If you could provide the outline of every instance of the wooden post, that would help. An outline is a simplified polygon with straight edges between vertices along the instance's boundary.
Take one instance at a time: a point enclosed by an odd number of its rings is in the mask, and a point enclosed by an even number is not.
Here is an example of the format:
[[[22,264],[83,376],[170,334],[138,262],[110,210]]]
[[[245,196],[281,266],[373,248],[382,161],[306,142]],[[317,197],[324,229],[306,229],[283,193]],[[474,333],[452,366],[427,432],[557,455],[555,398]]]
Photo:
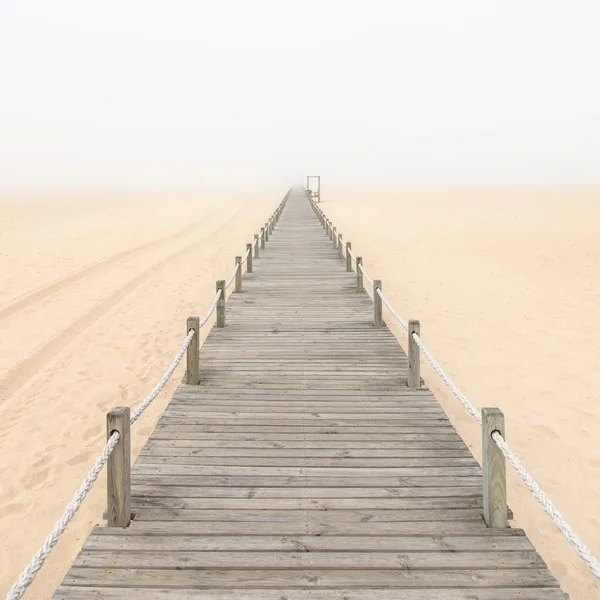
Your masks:
[[[504,414],[497,408],[483,408],[481,413],[482,419],[482,443],[483,479],[483,514],[486,525],[490,528],[508,528],[507,511],[506,472],[505,458],[491,436],[494,431],[498,431],[505,438]]]
[[[259,259],[259,244],[260,246],[259,239],[259,234],[254,234],[255,245],[254,246],[254,257],[255,259]]]
[[[267,222],[265,223],[264,232],[264,236],[265,242],[268,242],[269,238],[269,222]]]
[[[337,248],[337,228],[335,227],[333,227],[332,239],[333,241],[333,248]]]
[[[107,462],[107,526],[127,528],[131,520],[131,460],[130,437],[130,407],[116,407],[107,413],[107,440],[116,431],[120,436],[116,445]]]
[[[383,328],[382,309],[382,301],[377,292],[378,289],[382,289],[382,284],[381,280],[373,280],[373,292],[374,314],[374,328]]]
[[[346,242],[346,271],[351,273],[352,269],[352,258],[350,253],[351,249],[351,242]]]
[[[199,336],[200,332],[199,317],[190,317],[187,319],[186,330],[186,335],[189,334],[190,330],[194,329],[195,333],[187,349],[187,360],[186,383],[189,385],[198,385],[200,380],[199,371]]]
[[[337,228],[333,227],[332,223],[330,220],[329,234],[329,238],[330,240],[334,240],[335,239],[333,234],[336,229]]]
[[[247,259],[247,273],[252,273],[252,266],[253,268],[252,261],[252,243],[247,243],[246,246],[248,256]]]
[[[338,239],[338,258],[343,259],[343,238],[342,234],[339,234]]]
[[[263,249],[265,248],[265,231],[263,226],[260,231],[260,248]]]
[[[356,288],[357,293],[363,292],[364,291],[363,282],[363,274],[360,268],[360,265],[362,265],[362,257],[356,257],[356,268],[357,286],[357,290]]]
[[[274,230],[275,224],[275,220],[273,216],[270,220],[270,234],[272,234]]]
[[[420,367],[420,350],[413,338],[411,333],[415,333],[420,336],[420,322],[417,320],[409,320],[408,327],[408,358],[409,362],[408,383],[409,388],[421,388]]]
[[[327,237],[329,237],[329,221],[327,218],[325,221],[325,232]]]
[[[234,293],[242,293],[242,264],[241,262],[243,257],[239,256],[235,256],[235,264],[239,266],[237,266],[237,270],[235,276],[235,282]]]
[[[224,280],[218,280],[216,283],[216,290],[221,290],[221,295],[217,303],[216,311],[217,313],[216,322],[216,326],[223,329],[226,325],[226,317],[225,310],[226,302],[225,295],[226,291],[225,287],[226,281]]]

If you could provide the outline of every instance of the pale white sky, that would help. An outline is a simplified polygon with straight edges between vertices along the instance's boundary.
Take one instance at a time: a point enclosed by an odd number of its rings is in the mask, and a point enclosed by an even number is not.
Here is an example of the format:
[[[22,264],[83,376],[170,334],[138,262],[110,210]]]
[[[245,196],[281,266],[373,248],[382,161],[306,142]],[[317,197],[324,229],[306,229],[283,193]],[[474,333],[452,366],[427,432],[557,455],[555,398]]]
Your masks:
[[[286,186],[316,172],[328,186],[349,185],[458,184],[600,184],[600,2],[596,0],[425,0],[354,1],[180,0],[162,1],[0,0],[0,188],[166,188]]]

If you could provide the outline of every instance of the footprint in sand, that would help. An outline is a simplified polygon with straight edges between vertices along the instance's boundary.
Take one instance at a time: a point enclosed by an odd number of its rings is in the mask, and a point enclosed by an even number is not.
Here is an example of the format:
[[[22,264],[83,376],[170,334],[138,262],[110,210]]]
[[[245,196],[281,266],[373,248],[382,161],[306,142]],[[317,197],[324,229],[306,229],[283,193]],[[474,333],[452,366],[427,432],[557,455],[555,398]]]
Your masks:
[[[44,486],[46,483],[55,481],[55,469],[52,467],[47,467],[40,470],[34,474],[23,477],[20,480],[23,486],[27,490],[34,490]]]
[[[84,440],[88,441],[89,440],[98,436],[103,431],[103,427],[100,425],[96,425],[85,430],[84,433]]]
[[[35,503],[31,501],[27,502],[10,502],[3,505],[2,510],[2,517],[4,517],[15,514],[24,513],[34,509]]]
[[[66,461],[68,465],[74,466],[78,465],[82,463],[89,463],[92,458],[97,455],[97,451],[93,450],[88,450],[79,453]]]
[[[559,436],[552,430],[548,427],[544,425],[532,425],[531,428],[538,433],[547,440],[551,441],[555,441],[559,440]]]

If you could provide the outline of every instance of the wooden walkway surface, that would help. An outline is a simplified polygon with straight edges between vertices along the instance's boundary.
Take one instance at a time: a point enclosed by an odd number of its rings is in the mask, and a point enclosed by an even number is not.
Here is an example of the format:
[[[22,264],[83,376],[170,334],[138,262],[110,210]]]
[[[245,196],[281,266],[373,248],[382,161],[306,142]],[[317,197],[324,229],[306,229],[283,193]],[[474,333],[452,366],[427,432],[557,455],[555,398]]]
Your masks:
[[[437,599],[490,600],[567,598],[521,529],[488,530],[482,520],[482,471],[429,390],[407,389],[407,357],[388,329],[373,329],[373,306],[367,293],[356,294],[356,274],[347,273],[301,190],[294,190],[267,247],[254,262],[254,272],[243,276],[243,292],[227,299],[227,328],[213,328],[200,351],[201,386],[180,385],[132,470],[133,520],[128,530],[100,527],[94,529],[54,597],[63,600],[110,598],[296,600],[303,599],[348,600]]]

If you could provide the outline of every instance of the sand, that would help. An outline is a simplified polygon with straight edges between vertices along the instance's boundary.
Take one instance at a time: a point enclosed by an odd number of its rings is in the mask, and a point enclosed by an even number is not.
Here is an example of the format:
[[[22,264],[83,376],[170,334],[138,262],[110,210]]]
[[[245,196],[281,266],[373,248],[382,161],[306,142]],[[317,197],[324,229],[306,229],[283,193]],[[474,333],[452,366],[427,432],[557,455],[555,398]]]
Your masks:
[[[322,208],[363,261],[369,274],[382,280],[385,294],[402,317],[420,319],[423,339],[448,373],[477,407],[499,406],[505,413],[507,438],[523,462],[586,544],[600,558],[600,416],[597,408],[600,397],[600,210],[600,189],[471,189],[323,190]],[[516,518],[513,525],[523,528],[572,600],[600,599],[600,587],[509,465],[508,500]],[[423,367],[422,375],[479,461],[481,456],[481,435],[478,427],[431,368]],[[405,348],[405,333],[384,309],[384,316]]]
[[[115,405],[136,406],[147,395],[171,362],[185,337],[185,319],[190,315],[203,315],[213,299],[215,280],[230,276],[235,255],[244,254],[246,245],[278,204],[286,190],[240,194],[175,194],[132,196],[75,194],[46,196],[0,196],[0,423],[0,598],[4,596],[50,531],[105,443],[105,412]],[[51,597],[93,525],[101,523],[105,502],[105,482],[103,473],[25,597],[41,599]],[[184,372],[181,365],[163,392],[132,429],[133,453],[137,455]]]
[[[280,200],[282,192],[220,195],[200,194],[129,197],[83,195],[0,199],[0,417],[2,424],[0,435],[0,597],[4,594],[45,538],[103,445],[106,410],[115,405],[137,405],[156,382],[182,342],[187,315],[204,313],[212,298],[215,280],[229,274],[234,259]],[[424,341],[476,406],[498,406],[506,413],[507,437],[525,463],[585,542],[600,557],[600,423],[595,406],[600,395],[600,334],[596,325],[600,317],[600,190],[568,189],[432,189],[324,191],[322,206],[363,260],[370,274],[382,278],[385,293],[405,318],[420,318]],[[598,585],[509,467],[509,503],[516,517],[573,600],[600,598]],[[92,527],[103,519],[105,484],[102,476],[31,589],[28,598],[49,598]],[[481,445],[479,429],[429,368],[422,373],[478,459]],[[181,366],[169,385],[133,429],[134,455],[140,450],[183,372]],[[387,321],[404,344],[404,334],[387,314]]]

